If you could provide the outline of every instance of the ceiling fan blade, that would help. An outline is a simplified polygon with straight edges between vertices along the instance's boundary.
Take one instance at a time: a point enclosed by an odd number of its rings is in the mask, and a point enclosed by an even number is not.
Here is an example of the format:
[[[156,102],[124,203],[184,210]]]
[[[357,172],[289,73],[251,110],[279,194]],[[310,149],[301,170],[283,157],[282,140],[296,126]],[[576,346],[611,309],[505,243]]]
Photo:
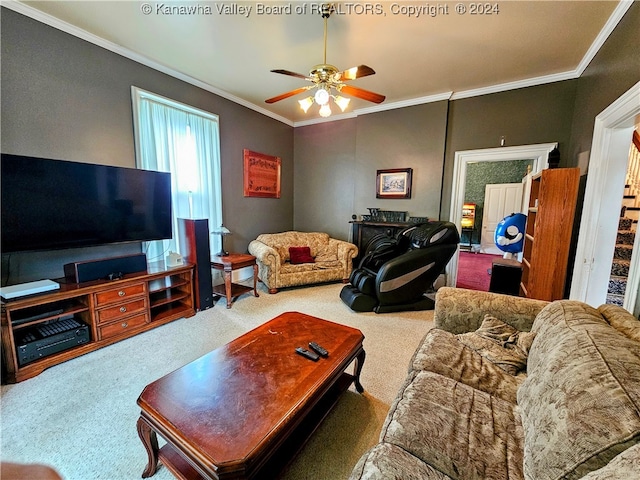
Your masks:
[[[340,80],[352,80],[363,77],[375,74],[376,73],[372,68],[365,65],[360,65],[343,71],[338,74]]]
[[[275,69],[270,72],[286,75],[295,77],[307,80],[312,81],[312,80],[309,76],[286,70],[282,69]]]
[[[349,85],[345,84],[339,89],[342,93],[366,100],[375,103],[381,103],[385,100],[386,96],[369,91],[356,87]]]
[[[298,94],[306,91],[313,87],[314,86],[305,86],[282,94],[271,98],[264,101],[267,103],[271,104]]]

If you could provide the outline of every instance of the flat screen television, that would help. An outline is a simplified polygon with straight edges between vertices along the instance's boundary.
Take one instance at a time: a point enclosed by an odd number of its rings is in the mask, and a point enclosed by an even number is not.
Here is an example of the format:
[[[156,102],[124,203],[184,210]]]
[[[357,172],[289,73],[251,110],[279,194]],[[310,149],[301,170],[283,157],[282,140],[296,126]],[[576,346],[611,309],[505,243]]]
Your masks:
[[[6,154],[2,154],[0,166],[1,236],[0,250],[4,253],[84,247],[126,242],[138,242],[172,238],[171,182],[169,173]]]

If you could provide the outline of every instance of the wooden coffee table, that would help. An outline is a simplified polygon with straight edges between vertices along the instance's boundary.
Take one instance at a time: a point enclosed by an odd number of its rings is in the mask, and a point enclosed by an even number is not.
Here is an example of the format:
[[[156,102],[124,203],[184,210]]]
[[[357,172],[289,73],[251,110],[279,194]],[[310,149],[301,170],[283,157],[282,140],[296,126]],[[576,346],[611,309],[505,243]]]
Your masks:
[[[304,443],[337,401],[340,395],[354,382],[357,392],[364,392],[359,379],[365,357],[363,335],[359,330],[296,312],[286,312],[225,345],[146,386],[137,401],[142,413],[137,423],[138,433],[148,453],[148,464],[141,477],[145,478],[155,474],[159,460],[179,479],[235,479],[272,478]],[[301,346],[307,348],[310,341],[315,341],[328,350],[329,356],[315,362],[296,353],[295,348]],[[158,449],[157,433],[168,443]],[[353,376],[344,371],[354,362]]]

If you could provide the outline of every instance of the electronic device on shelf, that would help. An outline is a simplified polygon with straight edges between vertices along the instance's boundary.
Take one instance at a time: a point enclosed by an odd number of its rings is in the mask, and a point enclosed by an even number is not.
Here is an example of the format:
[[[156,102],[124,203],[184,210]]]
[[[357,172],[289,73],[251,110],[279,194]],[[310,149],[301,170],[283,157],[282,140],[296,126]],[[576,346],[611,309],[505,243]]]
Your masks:
[[[0,287],[0,295],[3,299],[8,300],[34,294],[55,290],[60,288],[59,283],[49,280],[39,280],[25,283],[2,287]]]
[[[68,315],[53,321],[43,323],[20,331],[16,340],[16,349],[18,360],[18,364],[22,366],[44,357],[66,350],[75,346],[90,342],[90,335],[88,326],[82,322],[75,319],[73,315]]]
[[[65,274],[65,279],[73,283],[80,283],[99,279],[110,280],[117,280],[123,278],[125,274],[143,272],[147,271],[147,257],[143,252],[138,254],[88,260],[69,263],[64,265],[63,269]]]
[[[14,327],[49,317],[53,317],[60,315],[64,312],[65,309],[55,304],[46,303],[46,304],[34,306],[28,309],[28,315],[23,317],[21,316],[17,318],[13,317],[11,323]]]

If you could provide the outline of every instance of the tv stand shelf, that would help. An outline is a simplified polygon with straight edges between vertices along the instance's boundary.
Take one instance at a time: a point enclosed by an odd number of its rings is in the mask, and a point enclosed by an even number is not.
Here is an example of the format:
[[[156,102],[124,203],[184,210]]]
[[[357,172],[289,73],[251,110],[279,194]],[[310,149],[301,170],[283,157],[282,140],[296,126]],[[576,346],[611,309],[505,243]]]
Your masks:
[[[78,284],[60,282],[60,290],[10,300],[2,303],[1,321],[3,382],[16,383],[38,375],[47,368],[183,317],[189,317],[195,315],[193,282],[194,268],[192,264],[172,268],[149,267],[147,272],[128,274],[117,280],[100,280]],[[18,355],[18,344],[25,333],[42,325],[70,317],[79,322],[87,325],[90,337],[89,341],[20,365]]]
[[[42,323],[48,321],[55,320],[63,316],[71,315],[88,311],[88,306],[72,299],[70,300],[41,305],[16,311],[12,318],[12,325],[14,330],[18,330]]]

